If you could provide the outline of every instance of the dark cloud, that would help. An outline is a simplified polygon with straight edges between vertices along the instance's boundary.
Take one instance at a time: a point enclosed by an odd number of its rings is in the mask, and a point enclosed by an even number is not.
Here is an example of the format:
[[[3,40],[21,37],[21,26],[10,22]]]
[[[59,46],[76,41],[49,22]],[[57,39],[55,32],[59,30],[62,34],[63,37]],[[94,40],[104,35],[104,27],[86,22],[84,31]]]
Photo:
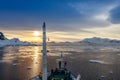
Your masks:
[[[120,24],[120,5],[116,7],[110,11],[109,19],[108,20],[115,24]]]

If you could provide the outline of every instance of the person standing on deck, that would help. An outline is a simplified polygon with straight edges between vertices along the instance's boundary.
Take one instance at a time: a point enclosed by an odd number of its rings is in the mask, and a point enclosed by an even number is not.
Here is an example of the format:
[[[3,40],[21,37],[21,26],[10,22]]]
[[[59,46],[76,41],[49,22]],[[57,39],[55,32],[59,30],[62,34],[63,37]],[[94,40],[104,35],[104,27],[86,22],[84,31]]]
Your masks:
[[[61,61],[59,61],[59,69],[61,69]]]
[[[67,62],[65,60],[64,64],[64,68],[66,68]]]

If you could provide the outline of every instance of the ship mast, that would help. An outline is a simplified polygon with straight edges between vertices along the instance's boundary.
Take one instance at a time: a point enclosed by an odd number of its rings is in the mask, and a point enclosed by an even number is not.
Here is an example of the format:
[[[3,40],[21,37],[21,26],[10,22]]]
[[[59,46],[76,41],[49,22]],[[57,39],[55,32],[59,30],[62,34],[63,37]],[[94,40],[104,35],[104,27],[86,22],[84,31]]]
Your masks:
[[[46,40],[46,26],[44,21],[42,28],[43,32],[43,38],[42,36],[43,40],[43,44],[42,42],[43,45],[43,49],[42,54],[43,52],[42,59],[42,80],[47,80],[47,53]]]

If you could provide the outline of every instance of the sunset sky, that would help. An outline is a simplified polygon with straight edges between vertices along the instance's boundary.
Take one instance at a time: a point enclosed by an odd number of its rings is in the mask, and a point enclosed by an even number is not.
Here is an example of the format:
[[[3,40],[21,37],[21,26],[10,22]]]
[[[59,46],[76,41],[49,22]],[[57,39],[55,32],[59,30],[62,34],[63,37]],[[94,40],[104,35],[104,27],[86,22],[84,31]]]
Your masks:
[[[115,39],[120,39],[120,0],[0,0],[0,31],[4,33],[9,39],[15,37],[20,39],[24,41],[41,41],[41,31],[42,24],[45,20],[47,27],[47,35],[50,39],[52,41],[58,41],[56,42],[63,41],[79,41],[85,38],[94,37],[99,37]],[[40,33],[40,35],[38,36],[33,35],[34,31],[39,31]]]

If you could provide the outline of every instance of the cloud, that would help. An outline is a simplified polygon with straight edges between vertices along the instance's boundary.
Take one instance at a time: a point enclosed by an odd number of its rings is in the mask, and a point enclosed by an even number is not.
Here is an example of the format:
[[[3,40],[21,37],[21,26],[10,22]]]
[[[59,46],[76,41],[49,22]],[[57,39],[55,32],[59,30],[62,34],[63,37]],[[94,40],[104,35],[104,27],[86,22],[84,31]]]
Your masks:
[[[85,28],[104,27],[107,27],[111,24],[109,23],[111,22],[107,21],[108,16],[108,12],[113,8],[116,3],[114,3],[118,0],[51,0],[35,0],[37,1],[31,0],[22,0],[18,2],[16,2],[16,0],[11,1],[5,5],[6,1],[0,3],[0,29],[13,29],[24,29],[28,30],[29,29],[31,30],[40,29],[40,26],[42,26],[42,21],[46,21],[47,22],[47,26],[50,31],[71,31],[72,33],[73,29],[75,31],[80,31],[84,29]],[[13,5],[14,4],[16,5]]]
[[[116,1],[110,0],[81,0],[81,2],[71,3],[67,4],[74,8],[79,12],[79,14],[85,15],[86,17],[95,15],[96,14],[103,13],[101,12],[106,12],[106,9],[108,11],[109,10],[114,6],[112,5],[117,3],[114,3],[117,1],[115,0]]]
[[[80,20],[85,22],[81,22],[84,24],[84,27],[89,27],[87,26],[92,27],[105,27],[110,25],[110,24],[107,20],[109,16],[109,11],[113,9],[115,6],[116,8],[117,3],[116,5],[115,1],[113,2],[114,1],[103,0],[105,1],[101,0],[97,0],[93,1],[93,0],[90,1],[90,0],[87,2],[85,2],[86,0],[84,2],[70,3],[68,4],[75,9],[77,10],[75,11],[78,11],[81,16],[82,14],[82,18],[80,17],[78,17],[82,19]]]
[[[109,20],[110,21],[114,24],[120,24],[120,5],[116,7],[110,11]]]
[[[107,27],[111,25],[111,23],[107,20],[109,16],[109,11],[113,9],[117,4],[115,2],[117,1],[110,0],[112,1],[108,0],[81,0],[77,2],[68,2],[67,5],[63,5],[68,7],[66,8],[68,9],[69,7],[69,11],[67,10],[68,11],[67,15],[69,16],[60,16],[61,18],[54,19],[52,22],[49,18],[48,21],[49,23],[50,21],[49,25],[50,23],[49,29],[55,30],[58,31],[80,31],[85,28],[89,28],[102,27]]]

